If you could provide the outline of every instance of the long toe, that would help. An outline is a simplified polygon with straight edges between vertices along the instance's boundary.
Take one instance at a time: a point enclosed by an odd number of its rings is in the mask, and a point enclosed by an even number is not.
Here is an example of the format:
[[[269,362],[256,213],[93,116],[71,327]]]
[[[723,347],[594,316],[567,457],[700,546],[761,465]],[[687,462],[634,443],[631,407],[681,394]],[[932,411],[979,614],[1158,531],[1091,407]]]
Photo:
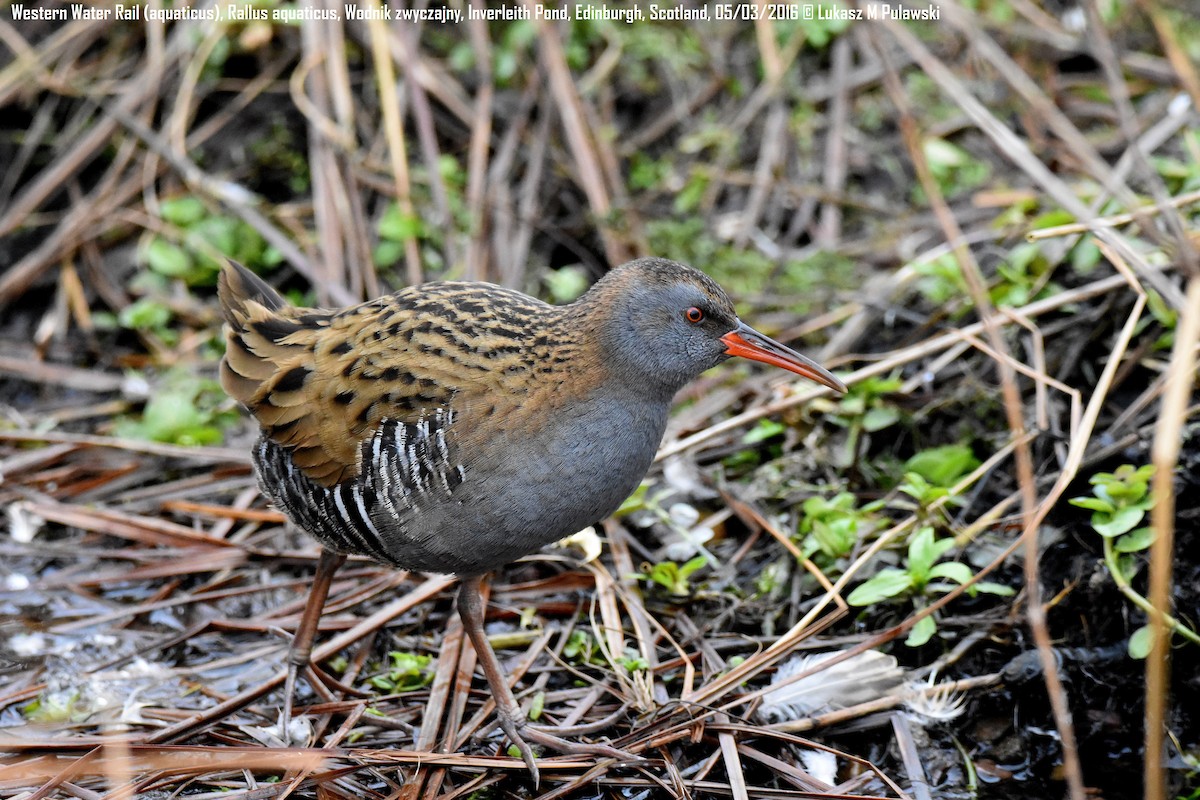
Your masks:
[[[529,722],[529,726],[557,736],[568,737],[574,737],[596,733],[610,728],[625,715],[627,708],[626,704],[622,706],[603,718],[584,724],[569,726],[540,726]]]
[[[535,755],[531,747],[522,736],[520,731],[521,725],[508,714],[498,711],[497,718],[502,729],[519,751],[523,760],[531,774],[535,788],[539,786],[540,780],[540,774],[536,762]]]
[[[633,762],[645,760],[641,756],[618,749],[609,745],[585,743],[567,740],[551,733],[546,729],[527,724],[519,727],[520,734],[531,741],[549,748],[561,753],[572,755],[588,755],[616,759],[622,762]]]

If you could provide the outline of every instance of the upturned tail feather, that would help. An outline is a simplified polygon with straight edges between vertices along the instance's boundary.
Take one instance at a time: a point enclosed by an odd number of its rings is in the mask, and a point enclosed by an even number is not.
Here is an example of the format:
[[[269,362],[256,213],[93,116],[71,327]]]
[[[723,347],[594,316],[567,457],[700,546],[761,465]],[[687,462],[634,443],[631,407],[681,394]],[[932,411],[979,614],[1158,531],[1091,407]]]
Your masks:
[[[295,384],[298,375],[308,375],[313,361],[313,347],[320,324],[328,318],[328,312],[301,310],[289,306],[276,290],[244,266],[230,261],[218,277],[218,297],[226,323],[226,353],[220,365],[220,382],[227,393],[250,410],[280,444],[300,445],[308,426],[298,424],[309,411],[305,396]],[[330,465],[325,471],[316,471],[322,478],[343,471]],[[324,454],[308,453],[308,460],[328,464]],[[304,314],[303,323],[293,317]]]
[[[278,371],[277,361],[286,359],[288,347],[279,345],[277,339],[266,335],[275,319],[274,313],[286,307],[286,303],[276,290],[248,269],[237,262],[229,261],[218,277],[218,296],[223,316],[226,322],[226,355],[220,366],[220,381],[226,392],[248,408],[253,408],[255,395]]]

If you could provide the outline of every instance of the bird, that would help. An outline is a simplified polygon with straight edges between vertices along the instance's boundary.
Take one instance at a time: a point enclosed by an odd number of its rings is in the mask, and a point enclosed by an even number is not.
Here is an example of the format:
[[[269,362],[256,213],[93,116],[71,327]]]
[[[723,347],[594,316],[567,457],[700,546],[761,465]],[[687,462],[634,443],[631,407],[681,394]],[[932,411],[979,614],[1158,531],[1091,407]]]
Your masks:
[[[293,307],[267,282],[242,265],[229,261],[218,275],[218,298],[225,324],[226,351],[218,368],[223,389],[248,410],[261,429],[251,455],[262,493],[296,525],[324,546],[304,617],[292,641],[283,712],[287,720],[297,671],[307,667],[314,634],[332,575],[349,553],[397,568],[458,576],[457,609],[495,699],[498,722],[537,780],[537,767],[528,740],[562,752],[631,757],[609,746],[570,741],[529,723],[521,712],[483,629],[482,579],[491,571],[606,518],[634,491],[653,462],[675,393],[701,373],[735,355],[783,368],[840,393],[847,387],[819,364],[741,322],[727,293],[703,271],[666,259],[647,256],[612,269],[576,301],[554,306],[518,291],[483,282],[430,282],[338,311]]]

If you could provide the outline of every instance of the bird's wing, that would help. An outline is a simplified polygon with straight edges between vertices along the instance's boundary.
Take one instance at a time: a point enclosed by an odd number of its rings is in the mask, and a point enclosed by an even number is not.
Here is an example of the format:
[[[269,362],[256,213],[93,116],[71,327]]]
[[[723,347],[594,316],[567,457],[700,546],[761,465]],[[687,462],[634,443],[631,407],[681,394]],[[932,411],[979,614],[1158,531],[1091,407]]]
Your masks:
[[[359,474],[362,449],[384,420],[417,427],[435,418],[443,419],[452,405],[461,412],[486,404],[497,368],[529,371],[521,332],[527,329],[517,317],[536,313],[536,301],[514,292],[471,284],[428,284],[337,312],[290,307],[270,287],[244,268],[233,265],[222,271],[219,293],[227,324],[227,350],[221,366],[221,382],[228,392],[250,410],[268,438],[289,448],[294,465],[316,484],[329,487]],[[495,303],[497,293],[503,293],[502,303]]]

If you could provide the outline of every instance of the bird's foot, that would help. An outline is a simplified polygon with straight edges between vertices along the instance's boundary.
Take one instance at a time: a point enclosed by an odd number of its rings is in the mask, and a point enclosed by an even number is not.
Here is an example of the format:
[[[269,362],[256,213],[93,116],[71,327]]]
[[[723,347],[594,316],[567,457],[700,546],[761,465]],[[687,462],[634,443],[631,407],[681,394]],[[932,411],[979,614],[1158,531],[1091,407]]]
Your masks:
[[[595,745],[569,741],[545,729],[532,726],[520,709],[483,628],[484,618],[484,606],[480,590],[481,575],[469,575],[463,577],[458,599],[458,606],[464,629],[470,639],[493,695],[499,724],[521,755],[537,786],[539,781],[539,772],[530,741],[566,754],[589,755],[626,761],[639,761],[640,757],[606,745]],[[613,717],[605,720],[598,730],[611,724]]]
[[[609,745],[578,742],[565,739],[550,731],[569,732],[579,732],[596,726],[578,726],[578,728],[558,728],[552,729],[533,725],[518,711],[514,713],[508,713],[498,708],[497,715],[498,721],[502,729],[520,753],[533,778],[535,786],[539,784],[540,775],[536,764],[535,755],[529,741],[567,755],[587,755],[615,759],[621,762],[633,762],[645,760],[641,756],[618,749]]]

